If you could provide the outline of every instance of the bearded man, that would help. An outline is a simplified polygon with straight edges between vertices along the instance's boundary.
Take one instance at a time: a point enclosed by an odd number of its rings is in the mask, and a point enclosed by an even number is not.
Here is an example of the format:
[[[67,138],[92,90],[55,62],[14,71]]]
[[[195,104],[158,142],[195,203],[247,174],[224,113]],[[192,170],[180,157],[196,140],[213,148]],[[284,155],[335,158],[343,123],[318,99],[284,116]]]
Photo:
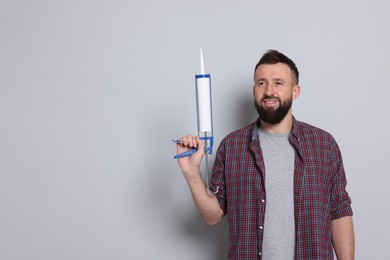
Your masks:
[[[292,115],[292,103],[300,95],[299,73],[295,63],[285,55],[275,50],[270,50],[265,53],[255,67],[253,93],[255,106],[259,116],[255,122],[226,136],[222,141],[217,151],[210,187],[214,194],[209,191],[202,179],[199,168],[204,154],[204,143],[196,136],[188,135],[178,140],[182,142],[177,145],[177,152],[181,153],[198,146],[198,151],[192,155],[177,160],[182,172],[189,186],[195,203],[206,222],[211,225],[219,223],[226,214],[229,228],[229,259],[255,259],[276,260],[293,259],[322,260],[333,259],[333,249],[338,259],[354,259],[354,234],[352,218],[351,200],[346,190],[346,179],[340,150],[335,140],[328,132],[297,120]]]

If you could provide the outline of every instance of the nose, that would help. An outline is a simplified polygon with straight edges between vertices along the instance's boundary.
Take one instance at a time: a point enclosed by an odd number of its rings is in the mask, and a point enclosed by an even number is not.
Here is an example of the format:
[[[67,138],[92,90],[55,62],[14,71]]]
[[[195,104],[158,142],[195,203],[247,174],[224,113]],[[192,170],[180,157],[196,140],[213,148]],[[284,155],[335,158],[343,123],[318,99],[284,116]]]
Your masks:
[[[264,89],[264,94],[268,96],[273,96],[274,92],[274,84],[270,83],[272,84],[267,84]]]

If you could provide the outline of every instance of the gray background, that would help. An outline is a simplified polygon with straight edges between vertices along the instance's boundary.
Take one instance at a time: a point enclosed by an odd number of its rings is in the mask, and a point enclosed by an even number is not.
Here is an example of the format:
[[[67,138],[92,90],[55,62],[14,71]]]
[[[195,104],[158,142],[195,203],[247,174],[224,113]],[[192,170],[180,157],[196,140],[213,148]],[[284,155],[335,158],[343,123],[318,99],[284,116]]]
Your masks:
[[[173,1],[36,1],[0,0],[0,259],[195,259],[224,259],[227,253],[226,222],[214,227],[206,226],[196,210],[184,179],[173,157],[175,148],[170,139],[189,133],[196,133],[194,74],[199,72],[199,46],[204,48],[206,72],[211,73],[213,87],[214,131],[217,146],[226,134],[253,121],[256,116],[252,103],[252,75],[254,65],[267,49],[274,48],[284,52],[296,62],[301,73],[302,94],[294,104],[294,115],[300,119],[332,132],[341,147],[348,176],[348,189],[353,200],[357,259],[387,259],[390,209],[389,194],[390,139],[389,131],[390,20],[390,1]]]

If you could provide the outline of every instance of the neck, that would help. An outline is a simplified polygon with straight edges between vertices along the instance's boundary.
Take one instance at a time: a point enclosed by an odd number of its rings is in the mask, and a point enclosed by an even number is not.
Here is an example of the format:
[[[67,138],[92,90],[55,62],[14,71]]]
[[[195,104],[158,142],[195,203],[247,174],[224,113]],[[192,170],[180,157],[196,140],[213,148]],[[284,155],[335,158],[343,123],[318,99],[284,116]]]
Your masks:
[[[261,128],[270,133],[275,134],[288,134],[290,133],[292,129],[293,119],[291,109],[290,110],[288,113],[280,123],[276,124],[270,124],[262,120],[260,120],[261,124]]]

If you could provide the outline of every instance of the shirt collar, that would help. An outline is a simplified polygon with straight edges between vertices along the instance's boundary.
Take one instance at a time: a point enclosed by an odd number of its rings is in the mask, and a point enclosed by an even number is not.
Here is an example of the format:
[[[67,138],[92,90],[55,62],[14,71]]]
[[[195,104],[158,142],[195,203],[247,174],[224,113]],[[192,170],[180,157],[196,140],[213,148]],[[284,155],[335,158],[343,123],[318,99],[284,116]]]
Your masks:
[[[299,124],[293,115],[293,123],[292,130],[290,134],[290,139],[294,138],[299,141],[300,141],[300,133]],[[260,126],[260,120],[258,117],[254,124],[252,132],[252,141],[255,141],[257,138],[258,140],[258,133]]]
[[[293,123],[292,130],[290,135],[290,139],[292,138],[296,138],[299,142],[300,140],[300,130],[299,123],[295,118],[293,115]]]

